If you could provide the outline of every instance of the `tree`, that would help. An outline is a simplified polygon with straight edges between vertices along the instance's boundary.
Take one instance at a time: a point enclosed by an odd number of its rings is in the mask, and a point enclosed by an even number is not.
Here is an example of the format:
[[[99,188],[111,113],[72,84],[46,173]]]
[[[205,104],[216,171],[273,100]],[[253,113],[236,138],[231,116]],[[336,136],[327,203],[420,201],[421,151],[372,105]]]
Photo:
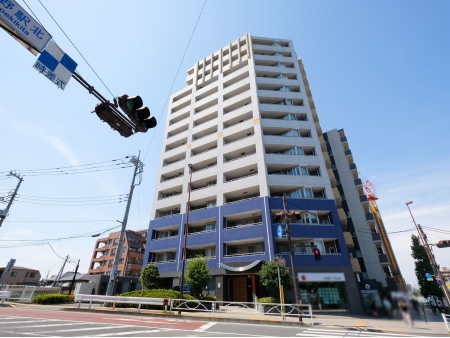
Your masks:
[[[278,280],[278,275],[277,264],[273,261],[268,261],[262,263],[261,270],[257,273],[260,278],[261,284],[270,289],[278,289],[279,285]],[[292,290],[293,286],[291,277],[289,273],[289,269],[284,265],[280,265],[280,280],[284,290]]]
[[[147,289],[155,289],[159,287],[160,283],[160,276],[158,266],[155,264],[148,264],[148,265],[144,267],[141,271],[140,279],[141,285]]]
[[[411,236],[412,242],[411,248],[412,250],[412,256],[415,261],[415,271],[421,293],[425,298],[431,295],[443,297],[443,292],[435,281],[427,281],[425,274],[429,273],[433,274],[433,270],[428,258],[425,248],[421,245],[420,240],[418,236],[413,235]]]
[[[202,291],[208,284],[208,283],[212,278],[209,271],[208,265],[208,261],[205,257],[197,256],[190,261],[187,267],[186,282],[191,285],[192,292],[196,295],[200,295]]]

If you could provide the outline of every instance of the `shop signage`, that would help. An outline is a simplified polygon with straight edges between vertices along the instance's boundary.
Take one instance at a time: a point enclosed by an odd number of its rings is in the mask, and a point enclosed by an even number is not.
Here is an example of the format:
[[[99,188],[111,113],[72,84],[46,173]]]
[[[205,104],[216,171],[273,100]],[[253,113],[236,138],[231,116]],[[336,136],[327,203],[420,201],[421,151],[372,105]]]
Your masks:
[[[298,273],[298,281],[301,282],[345,282],[345,278],[344,273]]]

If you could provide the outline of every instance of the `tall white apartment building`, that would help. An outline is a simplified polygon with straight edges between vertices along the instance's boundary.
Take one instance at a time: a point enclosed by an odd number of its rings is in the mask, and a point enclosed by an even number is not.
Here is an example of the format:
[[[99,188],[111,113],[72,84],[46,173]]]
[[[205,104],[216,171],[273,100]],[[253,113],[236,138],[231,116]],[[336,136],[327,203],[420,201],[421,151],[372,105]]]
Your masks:
[[[300,286],[302,301],[331,308],[349,308],[358,313],[361,307],[359,297],[349,297],[351,290],[357,287],[353,273],[354,267],[347,250],[352,236],[344,236],[346,221],[333,175],[330,180],[331,166],[303,66],[295,51],[292,40],[255,37],[247,34],[201,60],[188,70],[187,86],[171,96],[168,112],[151,216],[145,261],[158,264],[161,275],[169,284],[176,285],[181,269],[182,237],[186,216],[190,176],[188,164],[192,166],[187,258],[200,254],[209,258],[209,266],[214,277],[208,290],[220,299],[246,301],[265,292],[256,275],[262,261],[272,260],[276,256],[285,256],[289,260],[286,237],[278,238],[274,215],[283,209],[281,197],[285,193],[289,209],[302,212],[302,216],[292,224],[292,237],[296,244],[295,267]],[[315,261],[311,248],[312,244],[318,246],[322,253],[322,261]]]

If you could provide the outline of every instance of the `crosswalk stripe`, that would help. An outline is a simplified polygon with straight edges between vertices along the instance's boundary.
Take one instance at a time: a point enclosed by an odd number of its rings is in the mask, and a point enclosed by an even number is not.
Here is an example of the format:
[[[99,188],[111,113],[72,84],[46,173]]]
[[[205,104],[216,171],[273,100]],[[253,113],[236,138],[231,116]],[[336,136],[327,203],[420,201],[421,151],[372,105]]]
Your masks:
[[[96,335],[89,335],[92,337],[105,337],[123,335],[139,334],[144,333],[152,333],[159,332],[162,330],[143,330],[139,331],[131,331],[123,332],[111,333]]]
[[[335,337],[342,337],[345,335],[343,334],[340,335],[336,334],[337,333],[327,335],[323,334],[317,333],[317,336]],[[295,335],[300,336],[306,336],[311,337],[314,335],[310,333],[298,333]]]
[[[193,331],[202,332],[213,326],[217,324],[216,322],[211,322],[209,323],[208,323],[202,326],[197,329],[196,329]]]
[[[5,322],[1,322],[1,324],[12,324],[16,323],[19,324],[28,323],[43,322],[47,322],[50,320],[33,320],[29,321],[15,321]]]
[[[130,326],[128,325],[116,325],[112,324],[108,326],[93,327],[91,328],[81,328],[77,329],[61,330],[43,331],[40,333],[44,333],[48,332],[50,333],[65,332],[81,331],[98,330],[112,329],[125,328],[130,328]]]
[[[63,323],[59,323],[57,324],[52,324],[36,325],[24,326],[24,328],[33,328],[44,327],[61,326],[67,326],[82,325],[86,325],[86,323],[67,323],[61,324]]]
[[[412,337],[412,335],[384,332],[375,332],[359,330],[342,330],[322,329],[308,329],[304,331],[301,332],[310,332],[310,336],[312,334],[325,335],[329,336],[331,334],[343,333],[347,336],[352,336],[354,335],[362,337],[384,336],[407,337]],[[300,335],[305,335],[303,334],[297,334]]]

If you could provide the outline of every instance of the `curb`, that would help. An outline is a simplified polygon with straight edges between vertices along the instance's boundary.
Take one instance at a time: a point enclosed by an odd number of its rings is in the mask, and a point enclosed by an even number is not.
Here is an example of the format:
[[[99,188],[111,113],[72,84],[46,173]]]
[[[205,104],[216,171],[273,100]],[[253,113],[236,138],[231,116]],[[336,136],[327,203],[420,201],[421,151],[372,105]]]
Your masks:
[[[204,316],[182,315],[166,313],[140,312],[131,312],[120,310],[93,309],[73,308],[64,308],[59,310],[62,311],[86,312],[95,313],[100,313],[115,315],[124,315],[143,316],[147,316],[167,318],[182,318],[188,320],[192,320],[210,322],[210,321],[219,322],[228,322],[246,324],[253,324],[276,325],[281,326],[304,327],[311,327],[311,326],[302,322],[285,322],[279,321],[263,320],[255,318],[246,319],[232,318],[228,318],[208,316]]]

